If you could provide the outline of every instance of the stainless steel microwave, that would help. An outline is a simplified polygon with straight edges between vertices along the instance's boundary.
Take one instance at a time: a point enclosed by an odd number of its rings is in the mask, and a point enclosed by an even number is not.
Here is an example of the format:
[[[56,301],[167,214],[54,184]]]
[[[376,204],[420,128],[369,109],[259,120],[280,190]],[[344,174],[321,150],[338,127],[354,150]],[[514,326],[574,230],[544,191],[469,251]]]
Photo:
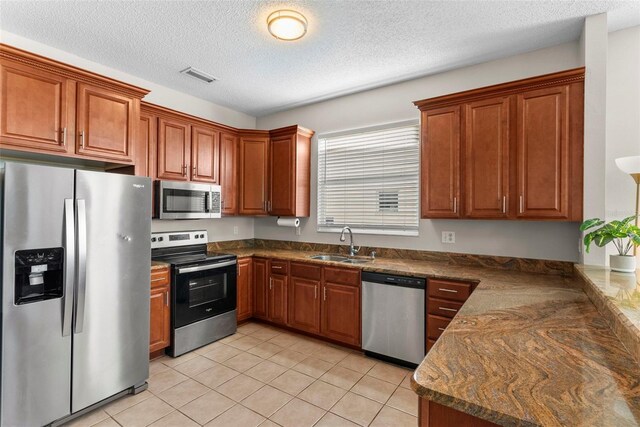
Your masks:
[[[155,181],[154,213],[154,217],[160,219],[194,219],[217,218],[221,218],[221,187],[218,185],[184,182],[164,181]]]

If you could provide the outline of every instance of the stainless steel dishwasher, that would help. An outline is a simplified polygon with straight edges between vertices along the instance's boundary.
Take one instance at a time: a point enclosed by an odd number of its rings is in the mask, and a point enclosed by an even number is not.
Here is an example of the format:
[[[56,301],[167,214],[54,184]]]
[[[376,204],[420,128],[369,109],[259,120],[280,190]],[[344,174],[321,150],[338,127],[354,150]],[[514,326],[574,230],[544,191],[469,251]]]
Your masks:
[[[367,355],[407,366],[415,366],[421,362],[425,355],[425,295],[426,283],[425,279],[390,275],[376,273],[362,272],[362,348]]]

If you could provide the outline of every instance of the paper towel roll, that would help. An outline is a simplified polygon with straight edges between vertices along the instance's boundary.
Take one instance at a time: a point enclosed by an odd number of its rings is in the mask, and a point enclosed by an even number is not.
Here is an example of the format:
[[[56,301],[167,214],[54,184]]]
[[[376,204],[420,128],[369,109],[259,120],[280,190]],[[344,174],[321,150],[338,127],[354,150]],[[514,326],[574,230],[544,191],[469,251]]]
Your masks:
[[[277,225],[279,226],[286,227],[299,227],[300,223],[300,219],[298,218],[282,218],[278,217],[277,221]]]

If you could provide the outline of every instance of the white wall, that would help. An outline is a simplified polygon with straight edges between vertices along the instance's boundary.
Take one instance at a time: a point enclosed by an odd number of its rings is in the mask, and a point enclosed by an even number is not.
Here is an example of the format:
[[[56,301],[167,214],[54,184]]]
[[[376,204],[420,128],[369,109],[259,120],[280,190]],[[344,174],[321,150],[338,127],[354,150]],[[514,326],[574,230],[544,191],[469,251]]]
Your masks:
[[[316,232],[317,166],[317,134],[350,129],[409,119],[419,119],[419,112],[412,101],[518,79],[577,67],[582,65],[578,41],[486,63],[454,70],[290,110],[258,118],[257,128],[273,128],[296,123],[315,130],[312,153],[311,217],[302,221],[301,236],[296,236],[293,230],[276,227],[274,218],[255,219],[255,238],[263,238],[315,242],[338,243],[338,234]],[[405,237],[356,235],[356,244],[416,249],[574,261],[578,260],[578,227],[576,223],[553,223],[514,221],[426,220],[420,220],[420,237]],[[456,231],[456,243],[446,245],[441,243],[441,231]]]
[[[207,119],[240,128],[255,128],[256,121],[255,117],[191,96],[95,62],[87,60],[72,54],[20,36],[0,30],[0,42],[34,53],[66,63],[144,88],[151,90],[144,100],[160,105]],[[223,218],[216,220],[181,221],[167,221],[153,220],[152,225],[152,231],[176,231],[196,229],[207,229],[210,241],[216,241],[253,238],[254,230],[254,218]],[[233,234],[234,227],[238,227],[238,235]]]
[[[585,20],[581,41],[581,48],[582,60],[586,68],[585,81],[584,132],[584,218],[605,218],[605,195],[606,191],[605,178],[606,141],[607,45],[607,13],[589,16]],[[583,253],[581,261],[586,264],[605,265],[605,250],[592,245],[590,253]]]
[[[618,219],[635,214],[635,183],[632,178],[617,168],[614,161],[617,157],[640,155],[640,25],[608,34],[608,42],[606,110],[606,220]],[[616,253],[614,246],[608,245],[608,253]]]
[[[187,230],[207,230],[209,241],[212,242],[243,239],[252,239],[254,236],[254,218],[250,217],[233,217],[229,218],[192,220],[152,220],[152,232],[180,231]],[[236,226],[238,234],[233,233]]]

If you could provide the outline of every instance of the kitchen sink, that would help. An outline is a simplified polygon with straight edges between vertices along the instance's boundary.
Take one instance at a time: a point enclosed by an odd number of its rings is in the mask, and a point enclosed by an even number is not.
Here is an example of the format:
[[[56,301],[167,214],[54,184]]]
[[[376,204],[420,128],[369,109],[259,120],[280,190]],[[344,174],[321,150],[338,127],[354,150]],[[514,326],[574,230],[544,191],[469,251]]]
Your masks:
[[[340,262],[351,264],[363,264],[372,261],[368,259],[356,259],[339,255],[323,254],[321,255],[314,255],[309,257],[313,259],[325,261],[329,261]]]
[[[354,264],[362,264],[367,263],[372,261],[369,259],[348,259],[341,262],[347,263]]]
[[[344,262],[349,260],[349,258],[344,256],[336,255],[315,255],[309,257],[312,259],[327,261]]]

